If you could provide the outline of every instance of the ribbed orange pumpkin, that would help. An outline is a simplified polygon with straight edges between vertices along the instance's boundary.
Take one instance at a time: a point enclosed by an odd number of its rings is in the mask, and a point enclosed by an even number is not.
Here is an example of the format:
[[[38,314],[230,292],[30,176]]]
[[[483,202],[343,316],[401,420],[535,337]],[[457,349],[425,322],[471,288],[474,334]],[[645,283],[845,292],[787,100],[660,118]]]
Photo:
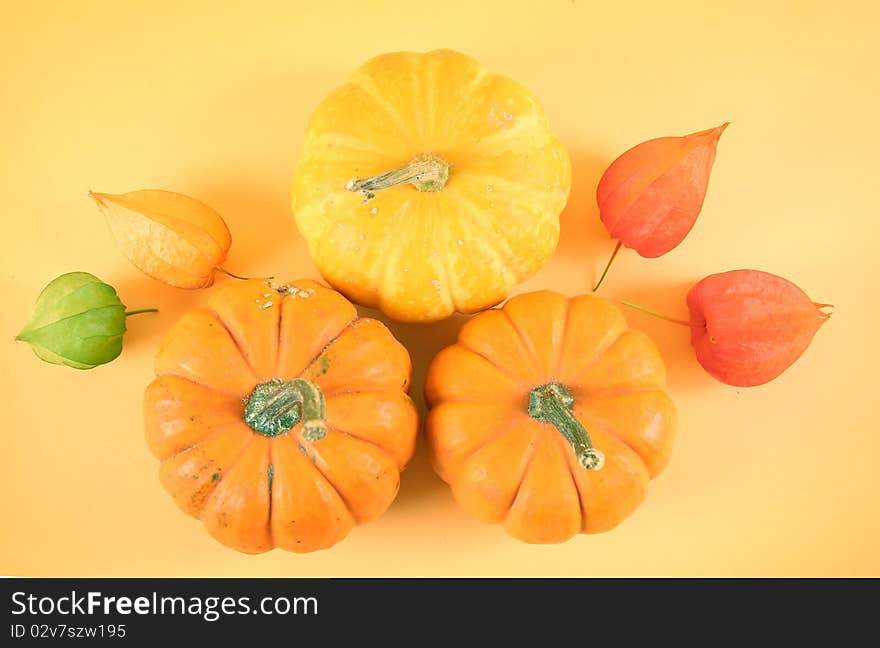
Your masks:
[[[441,351],[430,366],[425,394],[432,407],[426,425],[432,460],[438,474],[451,485],[455,498],[464,508],[485,522],[500,523],[516,538],[533,543],[559,543],[578,533],[595,533],[610,530],[630,514],[644,498],[648,480],[660,473],[670,458],[676,422],[676,409],[665,392],[665,367],[656,348],[645,334],[629,329],[620,310],[596,295],[567,298],[547,290],[514,297],[502,309],[485,311],[469,320],[460,331],[457,343]]]
[[[226,285],[212,294],[207,306],[184,315],[167,335],[156,357],[156,378],[145,391],[146,442],[160,462],[160,481],[183,511],[202,520],[209,533],[224,544],[246,553],[264,552],[275,546],[300,553],[328,547],[345,537],[352,527],[372,520],[385,511],[398,493],[399,474],[413,453],[417,432],[417,413],[407,393],[411,368],[409,355],[380,321],[358,318],[354,307],[340,294],[309,280],[273,287],[256,280]]]

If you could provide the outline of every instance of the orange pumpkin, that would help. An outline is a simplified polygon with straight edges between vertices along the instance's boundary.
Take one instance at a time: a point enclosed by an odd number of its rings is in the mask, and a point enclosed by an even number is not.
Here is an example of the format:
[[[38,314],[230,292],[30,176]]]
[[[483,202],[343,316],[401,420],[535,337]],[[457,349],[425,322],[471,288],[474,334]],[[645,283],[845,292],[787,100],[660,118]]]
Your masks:
[[[427,419],[428,440],[434,469],[448,483],[461,506],[485,522],[502,523],[509,534],[530,543],[560,543],[576,534],[608,531],[626,518],[644,498],[648,481],[662,471],[669,461],[676,424],[676,409],[665,392],[665,367],[655,346],[645,334],[629,329],[620,310],[597,296],[564,297],[554,292],[542,291],[514,297],[500,309],[485,311],[465,323],[455,344],[441,351],[431,364],[426,381],[426,396],[432,408]]]
[[[279,286],[255,280],[227,285],[213,293],[206,306],[184,315],[164,339],[156,359],[156,378],[145,391],[146,441],[160,463],[160,482],[184,512],[201,520],[210,534],[222,543],[245,553],[259,553],[278,547],[299,553],[334,546],[356,525],[370,521],[385,511],[397,495],[400,473],[414,451],[418,422],[416,409],[407,394],[411,368],[409,355],[380,321],[358,317],[354,306],[338,293],[309,280]]]

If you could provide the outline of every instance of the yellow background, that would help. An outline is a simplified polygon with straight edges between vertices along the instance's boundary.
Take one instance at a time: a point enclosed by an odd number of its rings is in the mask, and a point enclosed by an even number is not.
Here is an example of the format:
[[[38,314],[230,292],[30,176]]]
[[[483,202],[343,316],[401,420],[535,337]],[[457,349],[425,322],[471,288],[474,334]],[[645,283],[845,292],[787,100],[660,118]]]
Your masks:
[[[282,2],[4,2],[0,39],[0,216],[4,225],[0,253],[3,421],[0,436],[0,573],[17,575],[262,576],[652,576],[801,575],[880,576],[877,403],[878,221],[879,12],[871,2],[712,3],[706,2]],[[173,290],[141,274],[122,257],[87,192],[165,188],[193,195],[221,211],[234,235],[227,267],[244,274],[318,277],[288,209],[289,188],[307,118],[320,101],[364,60],[384,51],[456,48],[528,86],[542,104],[573,159],[574,185],[557,254],[521,291],[550,287],[570,295],[587,292],[613,247],[597,217],[594,194],[601,172],[619,153],[644,139],[705,129],[727,121],[702,215],[685,243],[662,259],[648,260],[623,250],[600,293],[608,298],[632,300],[682,318],[687,287],[706,274],[745,266],[774,272],[797,282],[815,301],[835,303],[836,312],[798,363],[774,383],[751,389],[727,388],[706,375],[692,355],[686,330],[630,310],[627,319],[654,337],[668,365],[670,391],[680,410],[680,428],[672,464],[651,486],[645,504],[617,530],[552,546],[527,546],[464,515],[428,464],[423,443],[403,477],[399,498],[385,515],[330,550],[311,554],[240,555],[214,542],[197,522],[183,515],[159,486],[156,463],[142,441],[141,401],[159,339],[181,313],[205,299],[205,293]],[[86,270],[114,285],[129,308],[158,306],[162,313],[131,318],[122,357],[86,373],[41,363],[24,344],[12,342],[42,287],[58,273]],[[427,326],[390,324],[414,358],[414,396],[419,403],[427,362],[453,340],[463,317]]]

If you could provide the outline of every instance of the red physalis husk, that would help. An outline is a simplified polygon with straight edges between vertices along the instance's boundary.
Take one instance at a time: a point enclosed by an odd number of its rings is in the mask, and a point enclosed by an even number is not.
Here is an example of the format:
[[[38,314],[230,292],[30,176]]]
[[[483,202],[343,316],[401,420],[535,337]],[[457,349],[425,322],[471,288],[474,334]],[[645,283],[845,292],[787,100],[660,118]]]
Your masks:
[[[618,239],[623,246],[636,250],[641,256],[651,258],[659,257],[678,246],[692,228],[701,210],[715,156],[718,139],[729,123],[724,123],[718,127],[679,137],[663,137],[644,142],[628,150],[615,160],[604,173],[597,190],[597,200],[601,218],[612,238]]]
[[[819,328],[831,315],[820,310],[831,305],[815,303],[797,286],[784,278],[759,270],[736,270],[707,276],[692,287],[687,296],[687,304],[690,311],[691,339],[698,360],[708,373],[726,384],[745,387],[763,384],[777,377],[797,360],[807,348]]]

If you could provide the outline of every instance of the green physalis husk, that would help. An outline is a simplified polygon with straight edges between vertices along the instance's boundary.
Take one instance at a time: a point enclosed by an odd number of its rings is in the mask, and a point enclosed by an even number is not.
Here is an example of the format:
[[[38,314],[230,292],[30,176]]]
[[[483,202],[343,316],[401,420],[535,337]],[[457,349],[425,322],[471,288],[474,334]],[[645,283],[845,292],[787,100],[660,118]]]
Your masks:
[[[60,276],[50,282],[38,297],[30,320],[15,339],[29,343],[36,355],[44,361],[80,369],[90,369],[113,360],[121,353],[123,336],[126,330],[126,315],[125,308],[114,288],[86,272],[71,272]]]

